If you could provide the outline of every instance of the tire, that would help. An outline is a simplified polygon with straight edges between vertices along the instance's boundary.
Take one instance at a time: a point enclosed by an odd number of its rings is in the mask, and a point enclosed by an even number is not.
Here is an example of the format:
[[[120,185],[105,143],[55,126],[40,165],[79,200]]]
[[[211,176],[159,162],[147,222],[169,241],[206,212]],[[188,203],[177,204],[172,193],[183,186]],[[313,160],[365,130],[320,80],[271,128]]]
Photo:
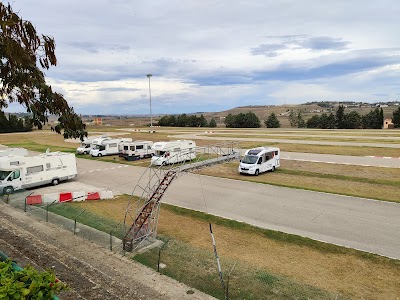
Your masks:
[[[13,187],[9,186],[10,187],[5,187],[3,190],[4,194],[12,194],[14,190]]]
[[[259,170],[258,169],[256,170],[254,175],[257,176],[259,175]]]
[[[59,184],[59,179],[53,179],[52,181],[52,185],[55,186]]]
[[[271,172],[274,172],[275,170],[275,166],[273,166],[271,170]]]
[[[86,155],[90,153],[86,151],[82,154],[86,154]]]
[[[98,157],[102,157],[102,154],[100,153],[99,152]]]

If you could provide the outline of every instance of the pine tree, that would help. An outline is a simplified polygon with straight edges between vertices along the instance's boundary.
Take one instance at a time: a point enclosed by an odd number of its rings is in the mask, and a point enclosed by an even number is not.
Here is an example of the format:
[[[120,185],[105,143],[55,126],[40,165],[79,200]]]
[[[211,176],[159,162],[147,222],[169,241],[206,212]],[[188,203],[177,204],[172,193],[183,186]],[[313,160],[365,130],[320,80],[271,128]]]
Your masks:
[[[281,125],[280,122],[276,116],[275,113],[272,112],[269,116],[264,122],[267,128],[280,128]]]

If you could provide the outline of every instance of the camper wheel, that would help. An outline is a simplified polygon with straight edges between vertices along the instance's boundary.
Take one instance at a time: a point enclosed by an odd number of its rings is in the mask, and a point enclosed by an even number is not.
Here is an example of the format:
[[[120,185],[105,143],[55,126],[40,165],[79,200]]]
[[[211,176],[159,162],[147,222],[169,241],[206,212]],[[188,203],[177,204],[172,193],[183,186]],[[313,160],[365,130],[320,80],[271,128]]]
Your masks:
[[[54,185],[54,186],[59,184],[59,179],[53,179],[52,181],[52,185]]]
[[[275,170],[275,166],[272,166],[271,172],[274,172]]]
[[[259,171],[258,168],[255,172],[255,176],[258,176],[259,175]]]
[[[98,157],[102,157],[102,154],[100,153],[99,152]]]
[[[13,193],[14,190],[13,187],[9,186],[10,187],[5,187],[3,191],[5,195],[6,194],[10,194]]]

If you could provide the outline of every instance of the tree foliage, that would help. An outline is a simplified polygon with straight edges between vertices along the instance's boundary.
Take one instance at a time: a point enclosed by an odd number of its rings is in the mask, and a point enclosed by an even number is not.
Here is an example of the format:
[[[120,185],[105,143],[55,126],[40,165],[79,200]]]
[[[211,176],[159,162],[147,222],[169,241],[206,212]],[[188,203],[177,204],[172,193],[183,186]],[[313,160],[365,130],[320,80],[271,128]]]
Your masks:
[[[281,126],[280,122],[277,117],[275,113],[272,112],[269,116],[264,122],[267,128],[280,128]]]
[[[217,122],[216,124],[215,118],[212,118],[209,123],[208,127],[213,128],[217,127]]]
[[[9,114],[8,119],[4,113],[5,112],[0,111],[0,133],[24,132],[31,131],[33,126],[31,121],[32,120],[27,117],[21,118],[19,118],[15,115]]]
[[[227,128],[258,128],[261,126],[259,118],[252,112],[249,112],[245,113],[240,113],[236,115],[228,114],[228,115],[225,119],[225,124]]]
[[[306,124],[308,128],[334,129],[334,128],[343,129],[356,129],[360,128],[373,129],[381,129],[383,124],[383,113],[382,109],[376,108],[375,110],[371,110],[367,115],[362,116],[356,111],[352,111],[346,114],[344,106],[340,105],[335,114],[331,113],[328,115],[324,113],[320,116],[316,115],[307,120]]]
[[[5,5],[0,2],[0,76],[1,80],[0,93],[0,112],[7,108],[9,103],[18,103],[25,107],[28,113],[30,113],[33,125],[41,129],[48,121],[47,115],[52,114],[60,117],[59,124],[52,129],[59,133],[64,129],[64,137],[67,138],[71,137],[84,139],[82,138],[87,135],[85,127],[80,118],[68,104],[62,94],[53,91],[51,86],[46,83],[45,76],[42,70],[47,70],[52,66],[56,66],[57,60],[55,53],[55,42],[52,37],[38,34],[35,28],[31,22],[21,19],[12,9],[10,5]]]
[[[400,106],[398,109],[393,112],[392,122],[393,122],[395,128],[400,128]]]
[[[186,114],[182,114],[177,116],[171,115],[166,115],[161,118],[158,123],[159,126],[181,127],[207,127],[207,122],[205,118],[202,114],[201,114],[200,118],[195,115],[193,115],[187,116]]]

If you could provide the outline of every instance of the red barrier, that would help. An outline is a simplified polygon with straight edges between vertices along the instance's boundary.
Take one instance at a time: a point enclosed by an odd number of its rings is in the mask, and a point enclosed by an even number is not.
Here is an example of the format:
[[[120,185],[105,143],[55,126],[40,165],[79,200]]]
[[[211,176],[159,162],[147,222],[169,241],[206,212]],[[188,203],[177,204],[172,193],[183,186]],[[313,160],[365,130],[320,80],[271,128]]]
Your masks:
[[[99,192],[88,192],[86,200],[99,200],[100,198]]]
[[[42,196],[40,195],[31,195],[26,198],[26,202],[29,206],[30,205],[42,204]]]
[[[60,193],[59,198],[59,202],[65,202],[72,201],[72,193]]]

